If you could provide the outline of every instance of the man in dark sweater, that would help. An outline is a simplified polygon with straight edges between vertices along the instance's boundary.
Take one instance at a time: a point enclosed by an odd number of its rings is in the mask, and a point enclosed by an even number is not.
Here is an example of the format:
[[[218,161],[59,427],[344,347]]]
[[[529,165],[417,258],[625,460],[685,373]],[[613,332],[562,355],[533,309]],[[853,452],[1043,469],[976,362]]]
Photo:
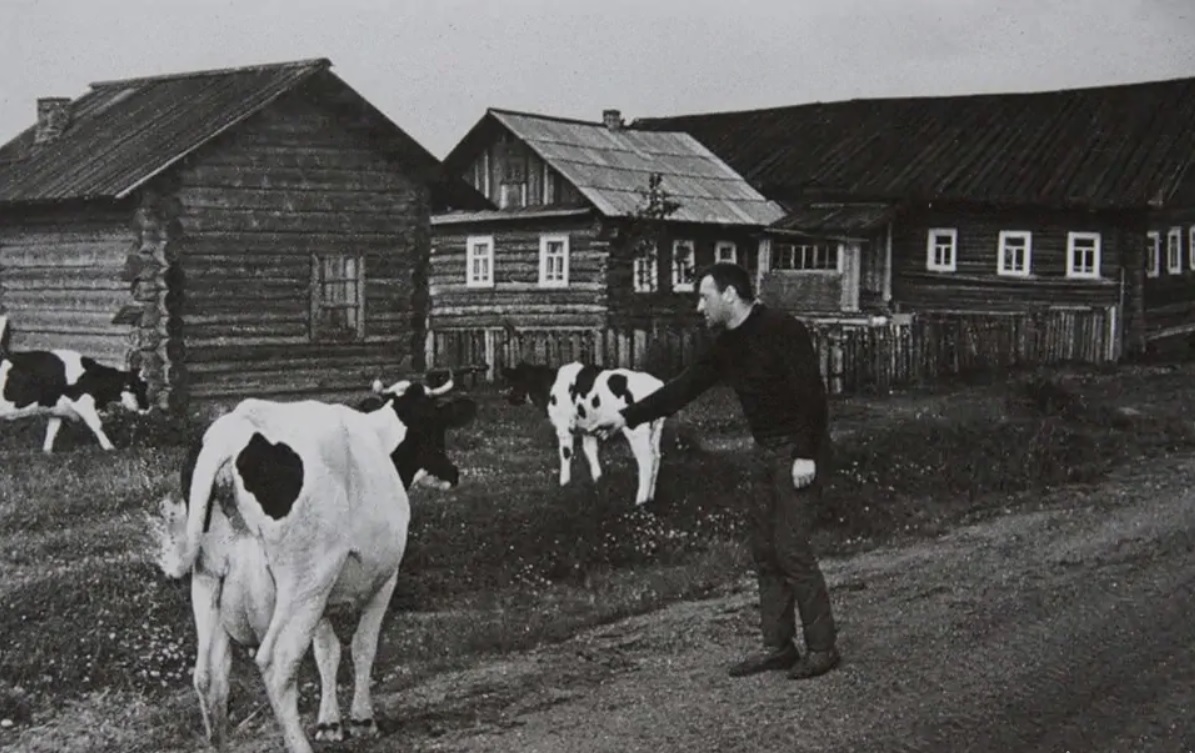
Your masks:
[[[674,413],[719,382],[729,384],[737,394],[755,442],[750,465],[756,493],[744,500],[748,507],[752,551],[758,577],[764,652],[752,655],[729,669],[732,677],[785,668],[793,679],[817,676],[837,666],[836,631],[827,588],[809,539],[812,521],[811,496],[820,495],[828,448],[828,406],[814,348],[806,327],[794,318],[755,301],[749,274],[736,264],[718,262],[700,273],[698,310],[710,328],[720,330],[709,352],[674,379],[598,428],[602,436]],[[796,628],[794,607],[800,613],[807,652],[802,657],[795,644]]]

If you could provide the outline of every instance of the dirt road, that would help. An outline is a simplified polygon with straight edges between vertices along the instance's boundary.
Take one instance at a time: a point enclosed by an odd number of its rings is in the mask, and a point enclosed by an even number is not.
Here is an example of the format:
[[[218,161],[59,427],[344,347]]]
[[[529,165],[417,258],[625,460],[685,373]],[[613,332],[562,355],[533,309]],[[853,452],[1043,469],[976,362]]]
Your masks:
[[[1073,752],[1186,751],[1195,748],[1195,508],[1195,459],[1153,463],[1086,491],[1073,489],[1043,500],[1040,508],[958,529],[935,540],[918,542],[824,563],[841,627],[842,667],[815,681],[791,682],[781,674],[731,680],[724,668],[757,641],[754,586],[747,579],[731,593],[603,627],[573,640],[381,695],[386,738],[358,749],[382,750],[619,752],[720,751],[964,751]]]

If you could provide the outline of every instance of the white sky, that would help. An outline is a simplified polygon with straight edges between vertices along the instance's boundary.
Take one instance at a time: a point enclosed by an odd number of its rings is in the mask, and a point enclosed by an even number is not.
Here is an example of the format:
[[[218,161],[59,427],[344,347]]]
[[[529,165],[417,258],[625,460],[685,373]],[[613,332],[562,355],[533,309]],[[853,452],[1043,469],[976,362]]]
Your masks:
[[[33,123],[37,96],[80,96],[92,81],[319,57],[329,57],[337,74],[437,156],[442,158],[490,106],[598,120],[603,108],[620,108],[626,118],[750,108],[861,97],[1037,90],[1195,76],[1195,0],[641,0],[104,0],[0,0],[0,142]]]

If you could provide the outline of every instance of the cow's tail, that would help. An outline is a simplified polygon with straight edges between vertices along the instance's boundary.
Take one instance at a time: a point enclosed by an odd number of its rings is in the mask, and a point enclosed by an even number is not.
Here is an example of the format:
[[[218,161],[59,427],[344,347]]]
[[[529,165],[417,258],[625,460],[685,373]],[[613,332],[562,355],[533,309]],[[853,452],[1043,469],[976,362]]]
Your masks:
[[[177,500],[168,495],[161,500],[159,507],[159,519],[156,526],[157,550],[157,564],[168,578],[181,578],[191,570],[198,556],[213,490],[219,474],[229,459],[228,442],[222,441],[221,433],[214,424],[215,431],[209,430],[195,462],[189,489],[182,490],[187,496],[187,501]]]

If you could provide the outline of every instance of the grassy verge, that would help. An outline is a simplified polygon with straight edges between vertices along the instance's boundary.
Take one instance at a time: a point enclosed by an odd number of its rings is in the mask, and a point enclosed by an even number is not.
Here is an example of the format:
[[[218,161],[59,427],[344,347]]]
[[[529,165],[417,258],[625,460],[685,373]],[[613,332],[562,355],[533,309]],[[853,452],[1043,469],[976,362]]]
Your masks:
[[[410,547],[379,657],[378,676],[386,688],[401,687],[423,673],[468,663],[481,654],[505,652],[567,637],[580,629],[711,592],[748,572],[739,496],[748,494],[740,452],[704,450],[706,436],[742,432],[737,407],[722,392],[679,415],[667,441],[658,516],[634,510],[634,468],[623,441],[603,445],[604,479],[594,486],[581,459],[574,464],[572,486],[558,488],[552,429],[529,408],[508,407],[494,396],[484,396],[477,424],[451,437],[452,451],[464,470],[464,483],[451,493],[417,492]],[[116,698],[172,703],[187,695],[194,642],[186,583],[166,582],[144,561],[139,519],[172,484],[190,426],[114,423],[113,440],[129,449],[108,455],[63,429],[63,454],[44,459],[37,450],[41,428],[17,424],[0,442],[0,458],[14,471],[0,477],[0,647],[0,716],[28,729],[77,698]],[[1142,379],[1132,399],[1149,409],[1139,415],[1121,410],[1124,381],[1094,374],[1067,379],[1029,375],[1010,383],[883,401],[839,403],[834,410],[846,430],[836,445],[835,472],[818,513],[817,542],[827,552],[873,545],[901,532],[934,530],[955,518],[1006,505],[1012,495],[1066,483],[1097,480],[1113,468],[1140,458],[1195,448],[1195,441],[1175,402],[1186,396],[1186,376],[1163,373]],[[161,727],[133,748],[114,730],[111,741],[91,740],[91,750],[148,749],[193,732],[198,716]],[[237,662],[233,718],[261,704],[261,694],[249,663]],[[313,707],[315,671],[305,666],[304,705]],[[349,622],[335,619],[342,641],[349,637]],[[0,746],[16,738],[0,731]]]

